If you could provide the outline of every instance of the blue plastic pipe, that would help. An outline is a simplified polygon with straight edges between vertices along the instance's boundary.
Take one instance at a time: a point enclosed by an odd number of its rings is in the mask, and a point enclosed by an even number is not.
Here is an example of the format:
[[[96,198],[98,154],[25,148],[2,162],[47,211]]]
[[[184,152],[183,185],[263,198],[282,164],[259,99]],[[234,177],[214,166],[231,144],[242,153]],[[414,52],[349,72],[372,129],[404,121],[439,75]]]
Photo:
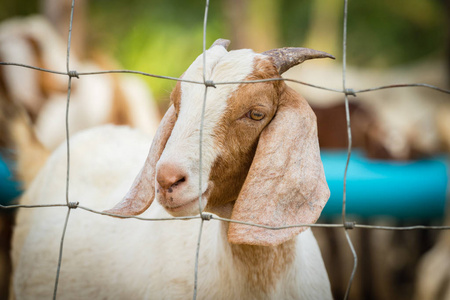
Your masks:
[[[398,162],[370,160],[364,157],[361,151],[353,150],[347,176],[347,214],[365,218],[369,217],[388,216],[400,219],[439,219],[444,216],[448,183],[448,162],[446,156],[442,155],[433,158],[410,162]],[[345,151],[327,151],[321,151],[322,159],[328,184],[331,192],[330,198],[322,213],[322,217],[335,217],[342,215],[343,178],[347,154]],[[0,204],[7,204],[20,195],[20,183],[14,181],[7,164],[0,157]]]
[[[0,204],[5,205],[9,204],[16,198],[21,194],[20,183],[14,180],[13,176],[10,169],[8,165],[0,155]]]
[[[444,216],[448,183],[448,162],[447,157],[443,155],[417,161],[399,162],[376,160],[370,160],[364,157],[362,151],[352,151],[347,177],[347,214],[363,217],[391,216],[400,219],[439,219]],[[330,198],[322,214],[325,217],[341,216],[342,212],[343,182],[344,172],[347,155],[346,151],[327,151],[321,152],[327,181],[331,192]]]

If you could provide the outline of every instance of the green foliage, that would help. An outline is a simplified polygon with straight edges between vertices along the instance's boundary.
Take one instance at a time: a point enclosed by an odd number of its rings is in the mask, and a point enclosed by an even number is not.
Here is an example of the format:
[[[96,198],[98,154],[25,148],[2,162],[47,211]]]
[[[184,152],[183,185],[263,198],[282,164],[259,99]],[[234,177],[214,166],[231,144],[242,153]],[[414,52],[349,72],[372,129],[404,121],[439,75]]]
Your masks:
[[[124,68],[162,75],[179,77],[189,64],[202,51],[202,31],[205,0],[89,0],[88,30],[89,46],[98,49],[117,58]],[[349,1],[348,36],[348,62],[353,65],[364,66],[389,67],[432,56],[443,56],[449,28],[448,20],[443,1],[437,0],[372,0],[358,1]],[[279,4],[281,39],[280,43],[287,46],[304,45],[310,29],[314,6],[319,0],[277,0]],[[217,1],[211,0],[207,32],[207,47],[218,37],[227,37],[223,13],[225,0]],[[0,20],[16,15],[25,15],[38,12],[39,0],[0,0]],[[171,81],[156,79],[147,79],[157,98],[167,98],[167,93],[175,83]],[[329,25],[341,41],[342,29],[342,10],[334,12],[340,16],[339,24]],[[340,56],[341,46],[338,45],[336,56]]]
[[[284,0],[280,3],[282,15],[279,19],[281,23],[281,36],[286,45],[292,46],[301,45],[304,41],[307,35],[309,26],[311,19],[311,12],[313,1]]]
[[[202,51],[204,1],[155,1],[129,0],[125,6],[122,0],[98,0],[91,3],[91,16],[92,28],[96,29],[92,41],[101,41],[96,45],[102,48],[108,53],[112,53],[121,63],[126,68],[166,76],[179,77],[189,65]],[[223,36],[221,15],[217,6],[211,5],[207,31],[207,48],[215,39]],[[147,79],[157,99],[167,100],[168,92],[175,85],[174,81],[155,79]]]
[[[9,18],[13,16],[24,16],[35,13],[37,12],[39,5],[38,0],[0,0],[0,21]]]
[[[449,24],[441,1],[433,0],[410,0],[406,1],[372,0],[370,1],[351,1],[349,5],[348,34],[348,47],[349,63],[357,65],[366,65],[381,67],[387,67],[404,64],[415,60],[432,56],[442,55],[445,47],[445,40]]]
[[[347,48],[348,62],[353,65],[379,67],[388,67],[407,63],[432,56],[443,56],[445,49],[446,37],[449,33],[449,23],[443,2],[438,0],[399,0],[395,1],[387,0],[366,0],[364,1],[349,1],[348,24],[348,44]],[[301,45],[305,42],[311,21],[312,12],[315,1],[281,0],[282,10],[282,36],[287,45]],[[339,26],[328,30],[338,30],[339,41],[342,41],[343,10],[335,12],[341,15]],[[333,53],[339,57],[342,53]]]

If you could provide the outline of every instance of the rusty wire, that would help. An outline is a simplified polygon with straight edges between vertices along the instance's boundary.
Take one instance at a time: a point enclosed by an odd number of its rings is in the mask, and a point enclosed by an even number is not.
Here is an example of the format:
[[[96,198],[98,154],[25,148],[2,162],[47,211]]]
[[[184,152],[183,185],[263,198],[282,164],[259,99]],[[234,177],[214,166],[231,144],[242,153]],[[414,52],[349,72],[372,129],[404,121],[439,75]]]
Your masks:
[[[24,205],[0,205],[0,209],[31,208],[64,207],[68,209],[63,229],[60,245],[59,256],[54,289],[53,299],[57,299],[57,290],[63,253],[65,233],[68,225],[71,210],[78,208],[96,214],[112,217],[131,218],[143,221],[171,221],[197,219],[201,219],[196,252],[193,299],[196,299],[197,294],[198,264],[203,224],[204,220],[214,220],[222,222],[229,222],[243,224],[273,230],[278,230],[299,227],[343,228],[354,258],[354,266],[348,284],[344,300],[348,297],[357,267],[357,256],[347,231],[356,228],[378,230],[393,230],[397,231],[414,230],[450,230],[450,226],[428,226],[420,225],[400,227],[358,224],[354,222],[348,222],[346,218],[346,177],[352,149],[352,142],[350,126],[350,118],[348,106],[348,95],[356,96],[360,93],[370,92],[384,89],[414,87],[429,88],[444,93],[450,94],[450,90],[423,83],[417,83],[395,84],[357,90],[346,88],[346,61],[348,6],[348,0],[344,0],[343,47],[343,85],[342,90],[324,87],[288,78],[278,78],[258,80],[219,82],[213,82],[206,79],[205,71],[206,61],[206,34],[209,0],[206,0],[203,27],[203,81],[195,81],[131,70],[111,70],[91,72],[78,72],[70,69],[70,50],[75,0],[71,0],[71,7],[66,62],[66,72],[51,70],[28,65],[16,62],[0,62],[0,65],[7,66],[21,67],[54,74],[68,76],[68,84],[66,114],[66,135],[67,157],[66,192],[66,204]],[[72,77],[107,74],[111,73],[123,73],[134,74],[168,80],[180,81],[195,84],[203,84],[205,88],[200,127],[200,138],[199,143],[200,155],[199,166],[202,170],[202,138],[204,114],[207,96],[207,89],[216,85],[231,84],[248,84],[272,81],[288,81],[315,88],[344,94],[348,139],[349,140],[347,160],[344,172],[344,182],[341,224],[300,224],[285,226],[270,226],[228,219],[201,212],[201,195],[202,176],[199,176],[199,204],[200,214],[196,216],[161,218],[147,218],[136,216],[128,216],[108,213],[91,209],[80,205],[76,202],[70,202],[69,188],[70,180],[70,156],[69,125],[68,120]]]

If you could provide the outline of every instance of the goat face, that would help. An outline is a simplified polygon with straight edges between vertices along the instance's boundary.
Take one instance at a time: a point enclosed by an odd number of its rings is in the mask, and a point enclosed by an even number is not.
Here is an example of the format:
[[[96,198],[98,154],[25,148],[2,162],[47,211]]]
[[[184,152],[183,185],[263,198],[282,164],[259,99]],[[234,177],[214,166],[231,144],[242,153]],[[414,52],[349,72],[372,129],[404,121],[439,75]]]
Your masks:
[[[208,88],[202,129],[200,124],[206,86],[179,81],[171,95],[172,104],[162,121],[152,145],[147,161],[124,200],[109,212],[124,214],[138,214],[145,210],[154,198],[173,216],[195,215],[204,210],[241,220],[275,226],[291,224],[315,222],[319,215],[329,195],[319,154],[315,117],[305,100],[291,90],[281,81],[272,81],[248,84],[217,84],[215,88]],[[227,52],[224,40],[218,40],[206,53],[206,78],[216,83],[223,82],[279,78],[282,72],[306,59],[331,56],[325,53],[302,48],[287,48],[258,54],[248,49]],[[277,235],[264,229],[233,224],[229,228],[229,237],[232,242],[267,245],[275,245],[291,238],[303,230],[298,228],[279,231]],[[200,55],[184,73],[182,79],[203,81],[203,55]],[[200,134],[202,130],[202,165],[200,170]],[[202,200],[199,205],[199,194]]]
[[[260,133],[273,117],[278,103],[279,83],[263,83],[243,85],[232,84],[218,85],[214,88],[209,88],[207,93],[202,143],[202,170],[199,170],[199,156],[200,124],[205,86],[182,82],[175,89],[172,94],[172,100],[177,120],[163,152],[156,166],[156,199],[174,216],[198,214],[199,210],[198,204],[199,188],[199,176],[203,176],[201,189],[202,196],[201,210],[207,207],[213,209],[237,198],[252,160]],[[262,60],[258,63],[257,55],[250,50],[227,52],[224,47],[215,46],[206,53],[207,77],[215,82],[238,81],[253,79],[262,79],[258,74],[266,75],[264,78],[279,76],[274,67],[266,60]],[[201,55],[185,72],[183,79],[201,81],[203,72]],[[265,69],[264,72],[255,72],[257,68]]]

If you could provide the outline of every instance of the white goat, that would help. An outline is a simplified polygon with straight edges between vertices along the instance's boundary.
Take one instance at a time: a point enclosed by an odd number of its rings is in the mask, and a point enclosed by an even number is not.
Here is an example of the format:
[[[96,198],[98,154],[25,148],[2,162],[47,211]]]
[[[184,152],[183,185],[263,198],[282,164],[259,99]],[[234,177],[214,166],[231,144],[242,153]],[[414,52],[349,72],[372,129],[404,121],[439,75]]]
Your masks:
[[[149,90],[143,81],[139,77],[119,76],[105,73],[105,76],[95,76],[87,78],[81,78],[74,83],[71,94],[71,112],[69,116],[69,122],[72,134],[85,129],[109,123],[113,124],[128,125],[139,129],[148,134],[153,135],[157,129],[160,118],[157,106]],[[38,72],[26,68],[8,67],[2,67],[2,76],[0,76],[0,89],[10,100],[23,105],[31,116],[36,134],[39,140],[47,149],[54,150],[65,138],[65,114],[67,94],[67,77],[44,72]],[[41,16],[31,16],[31,17],[12,19],[0,23],[0,61],[17,62],[54,70],[58,70],[65,65],[66,57],[66,42],[49,22]],[[80,72],[84,69],[88,69],[92,71],[100,71],[105,69],[102,62],[108,59],[100,55],[95,61],[78,59],[76,53],[71,53],[71,68]]]
[[[126,197],[108,212],[147,217],[185,216],[199,214],[199,176],[202,176],[202,210],[227,218],[275,226],[315,222],[330,195],[320,159],[315,117],[306,101],[281,81],[250,84],[219,85],[208,89],[203,134],[203,167],[199,171],[199,132],[204,86],[178,82],[171,96],[173,105],[168,110],[159,127],[144,166],[133,183],[145,156],[148,139],[129,129],[110,126],[89,130],[72,138],[70,199],[90,208],[103,209],[114,206],[132,183]],[[58,293],[59,299],[185,299],[192,296],[194,283],[194,262],[200,220],[147,222],[131,219],[118,219],[92,214],[78,208],[72,212],[66,237]],[[274,231],[256,227],[212,220],[204,223],[198,270],[198,299],[331,299],[329,282],[319,249],[309,228],[292,228]],[[19,210],[13,245],[13,290],[17,299],[49,299],[53,292],[61,231],[65,216],[58,208]],[[275,49],[261,54],[248,50],[227,51],[228,41],[218,39],[206,53],[206,77],[215,82],[275,78],[292,66],[312,58],[333,57],[326,53],[304,48]],[[22,204],[62,203],[65,191],[65,147],[60,147],[50,158],[22,199]],[[204,55],[200,55],[183,75],[183,79],[202,80]]]

